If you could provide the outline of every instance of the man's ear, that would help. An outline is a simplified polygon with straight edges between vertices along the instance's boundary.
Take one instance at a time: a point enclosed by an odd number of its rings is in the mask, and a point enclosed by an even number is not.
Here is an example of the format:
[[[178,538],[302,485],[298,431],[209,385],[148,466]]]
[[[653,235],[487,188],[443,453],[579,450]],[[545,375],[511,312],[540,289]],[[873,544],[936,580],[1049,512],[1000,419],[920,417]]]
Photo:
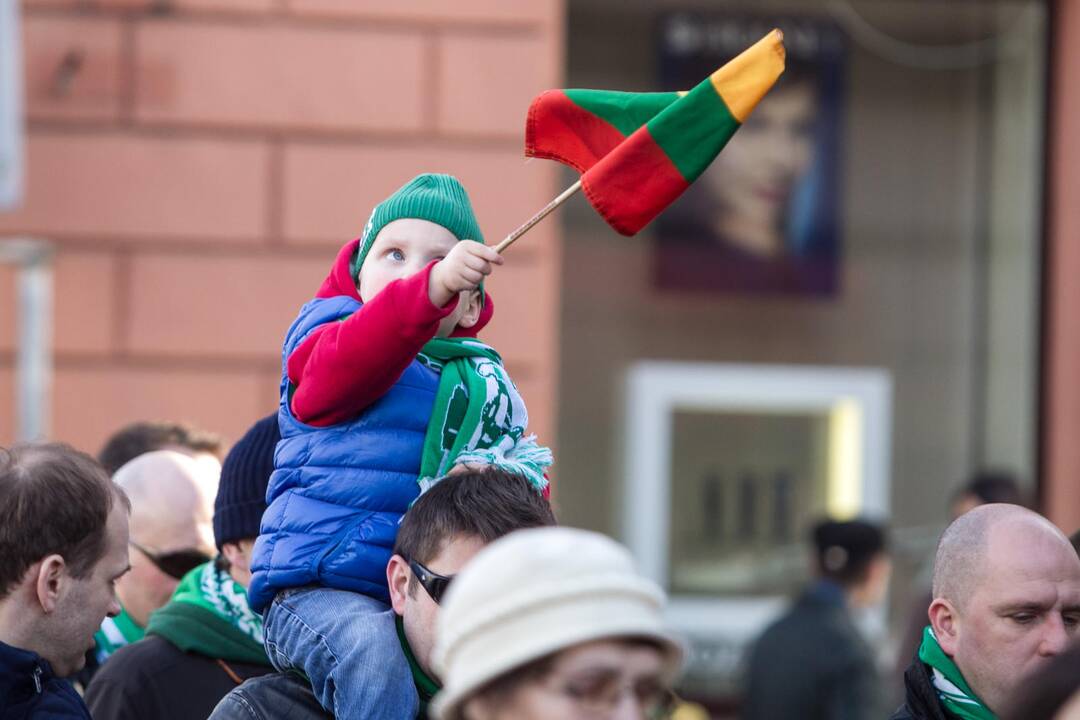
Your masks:
[[[955,608],[949,600],[942,598],[935,598],[929,607],[928,614],[931,626],[941,648],[950,657],[954,656],[958,648],[960,629],[959,616]]]
[[[37,569],[35,586],[37,599],[43,610],[47,614],[54,612],[58,606],[61,594],[65,588],[63,584],[67,582],[66,563],[61,555],[53,554],[42,559]]]
[[[466,304],[466,308],[461,318],[458,323],[458,326],[467,329],[473,327],[478,321],[482,310],[483,294],[478,288],[477,290],[467,291],[464,296],[458,301]]]
[[[411,573],[408,562],[400,555],[394,554],[389,561],[386,569],[388,584],[391,600],[391,606],[397,615],[403,615]]]

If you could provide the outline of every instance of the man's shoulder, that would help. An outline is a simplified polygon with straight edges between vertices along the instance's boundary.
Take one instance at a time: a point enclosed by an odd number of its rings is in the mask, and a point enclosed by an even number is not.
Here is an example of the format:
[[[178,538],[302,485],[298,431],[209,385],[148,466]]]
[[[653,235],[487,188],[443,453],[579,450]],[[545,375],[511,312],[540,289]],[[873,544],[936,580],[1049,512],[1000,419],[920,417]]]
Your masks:
[[[83,701],[70,682],[55,676],[49,664],[34,652],[0,642],[0,717],[4,720],[32,720],[36,719],[61,720],[83,719],[88,720],[91,716]]]
[[[932,707],[928,706],[922,706],[914,708],[909,702],[905,702],[890,716],[889,720],[951,720],[952,716],[944,711],[939,704],[935,703]]]
[[[782,652],[790,651],[794,647],[805,647],[815,650],[823,646],[831,647],[831,658],[836,659],[838,650],[843,650],[845,656],[857,648],[859,636],[852,621],[842,606],[833,606],[799,600],[761,634],[759,642],[762,647],[773,647]]]
[[[99,667],[86,687],[84,699],[94,716],[103,718],[136,717],[156,706],[163,687],[191,674],[191,666],[203,664],[210,661],[183,652],[162,637],[148,635],[142,639],[118,649]]]
[[[309,683],[295,675],[284,673],[271,673],[247,681],[232,690],[216,707],[209,720],[314,720],[321,720],[334,717],[325,711],[314,696]]]
[[[68,681],[56,677],[47,682],[40,697],[23,707],[7,708],[12,714],[4,714],[0,717],[16,719],[37,720],[90,720],[91,714],[82,699]]]
[[[903,703],[890,717],[889,720],[915,720],[913,713],[907,703]]]
[[[147,635],[143,638],[120,648],[96,671],[95,678],[115,680],[119,677],[154,675],[172,670],[178,663],[207,661],[200,657],[185,653],[166,639],[156,635]]]
[[[939,700],[928,670],[927,666],[916,656],[905,672],[904,676],[905,702],[894,714],[889,720],[947,720],[951,717],[944,709]]]

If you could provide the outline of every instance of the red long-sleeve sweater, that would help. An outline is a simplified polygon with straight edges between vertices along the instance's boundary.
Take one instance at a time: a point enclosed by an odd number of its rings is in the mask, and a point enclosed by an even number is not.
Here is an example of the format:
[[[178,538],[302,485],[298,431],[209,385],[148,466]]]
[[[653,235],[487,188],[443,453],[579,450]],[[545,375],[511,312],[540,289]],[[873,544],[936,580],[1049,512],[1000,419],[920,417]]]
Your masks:
[[[432,305],[428,296],[428,281],[433,262],[414,275],[392,282],[356,312],[341,322],[328,323],[316,329],[287,359],[287,374],[294,388],[291,404],[292,413],[299,421],[316,426],[328,426],[354,418],[391,388],[427,342],[434,337],[440,321],[455,309],[457,297],[441,308]],[[348,296],[360,300],[350,272],[350,262],[359,240],[354,240],[343,247],[316,297]],[[490,296],[486,296],[479,321],[471,329],[456,328],[452,336],[474,337],[489,321],[494,309]]]

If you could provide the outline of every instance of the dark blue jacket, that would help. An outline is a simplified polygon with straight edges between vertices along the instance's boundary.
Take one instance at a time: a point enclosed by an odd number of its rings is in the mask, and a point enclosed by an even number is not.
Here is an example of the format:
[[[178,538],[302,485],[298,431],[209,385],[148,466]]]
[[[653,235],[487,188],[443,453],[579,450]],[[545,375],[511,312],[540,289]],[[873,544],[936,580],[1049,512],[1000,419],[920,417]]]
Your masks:
[[[317,298],[306,304],[289,330],[284,344],[279,419],[282,439],[277,446],[274,471],[267,490],[267,508],[253,553],[249,602],[256,613],[265,610],[278,590],[312,584],[358,592],[389,603],[385,572],[402,516],[419,493],[418,478],[423,445],[439,381],[439,375],[414,359],[394,386],[355,420],[327,427],[315,427],[299,422],[291,413],[287,361],[292,352],[320,325],[336,321],[357,311],[361,304],[350,297]]]
[[[775,720],[791,718],[802,720],[880,720],[888,714],[872,651],[855,625],[848,610],[840,586],[821,580],[801,596],[788,613],[768,628],[755,643],[749,655],[741,717],[745,720]]]
[[[35,653],[10,646],[0,642],[0,720],[90,720],[91,716],[85,704],[69,682],[56,676],[48,662]]]

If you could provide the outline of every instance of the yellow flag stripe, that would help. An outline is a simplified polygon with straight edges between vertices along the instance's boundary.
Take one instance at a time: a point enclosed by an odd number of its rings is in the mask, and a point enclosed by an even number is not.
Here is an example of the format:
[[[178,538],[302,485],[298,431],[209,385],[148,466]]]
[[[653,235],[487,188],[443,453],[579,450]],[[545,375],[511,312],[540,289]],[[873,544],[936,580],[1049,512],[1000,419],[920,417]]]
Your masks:
[[[763,97],[771,88],[784,69],[786,54],[783,42],[783,33],[778,29],[774,29],[761,40],[715,72],[710,77],[711,83],[737,121],[743,123]]]

